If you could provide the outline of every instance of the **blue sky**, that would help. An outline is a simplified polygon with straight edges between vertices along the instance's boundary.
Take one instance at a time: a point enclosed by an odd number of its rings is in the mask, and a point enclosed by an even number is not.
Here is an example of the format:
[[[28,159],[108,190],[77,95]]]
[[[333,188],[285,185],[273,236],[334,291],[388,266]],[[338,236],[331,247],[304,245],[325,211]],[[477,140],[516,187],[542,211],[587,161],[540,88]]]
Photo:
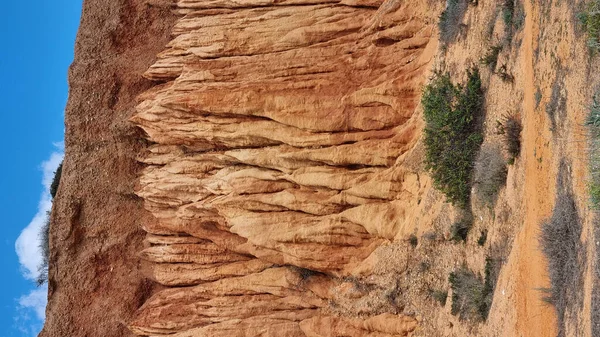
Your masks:
[[[0,337],[19,336],[36,336],[43,323],[43,310],[46,298],[46,287],[37,288],[32,279],[37,275],[35,266],[40,260],[37,245],[37,229],[43,219],[39,216],[50,204],[46,188],[54,170],[61,158],[64,129],[63,116],[68,93],[67,70],[73,58],[74,43],[81,12],[81,0],[33,0],[28,2],[16,1],[6,1],[3,5],[4,18],[0,22],[1,45],[0,70],[3,79],[0,85],[0,98],[2,102],[3,130],[0,134],[0,142],[3,146],[3,158],[0,167],[0,210],[3,215],[3,234],[0,240],[0,257],[3,274],[0,300]],[[23,232],[18,245],[17,240]]]

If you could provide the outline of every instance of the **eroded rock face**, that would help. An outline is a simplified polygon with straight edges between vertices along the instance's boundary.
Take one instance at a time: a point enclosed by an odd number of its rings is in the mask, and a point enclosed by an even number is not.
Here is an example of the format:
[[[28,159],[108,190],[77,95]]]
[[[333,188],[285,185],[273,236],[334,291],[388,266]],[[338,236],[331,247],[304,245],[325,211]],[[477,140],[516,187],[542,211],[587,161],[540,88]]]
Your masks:
[[[417,319],[376,310],[352,309],[352,299],[364,297],[370,290],[354,287],[349,280],[373,268],[372,252],[386,242],[404,238],[413,230],[421,214],[427,212],[420,203],[430,189],[429,180],[404,163],[418,141],[422,120],[415,111],[435,47],[432,13],[425,6],[404,1],[348,0],[287,0],[205,1],[181,0],[175,11],[183,15],[173,30],[174,38],[144,76],[163,83],[144,93],[132,121],[143,129],[153,144],[139,159],[147,165],[141,176],[137,193],[157,220],[146,224],[147,248],[140,253],[149,277],[168,288],[148,299],[129,327],[138,335],[211,336],[406,336],[417,327]],[[343,307],[355,315],[337,315],[335,307]]]

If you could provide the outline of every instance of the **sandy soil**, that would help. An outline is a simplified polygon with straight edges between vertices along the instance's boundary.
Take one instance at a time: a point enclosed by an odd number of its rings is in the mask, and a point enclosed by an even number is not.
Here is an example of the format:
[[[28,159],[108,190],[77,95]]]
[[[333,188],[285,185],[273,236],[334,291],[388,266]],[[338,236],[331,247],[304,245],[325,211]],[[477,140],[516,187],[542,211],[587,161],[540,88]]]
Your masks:
[[[152,84],[140,76],[152,62],[167,40],[173,17],[168,9],[162,5],[150,5],[143,1],[120,0],[116,1],[88,0],[84,3],[80,29],[77,36],[74,61],[69,70],[69,99],[65,115],[66,132],[65,137],[66,152],[60,187],[52,210],[50,244],[49,299],[46,315],[46,324],[40,336],[46,337],[85,336],[131,336],[126,325],[133,312],[152,293],[154,285],[142,276],[137,255],[145,233],[140,229],[140,222],[151,221],[132,192],[140,165],[134,159],[145,143],[140,141],[140,132],[127,122],[135,104],[137,95]]]

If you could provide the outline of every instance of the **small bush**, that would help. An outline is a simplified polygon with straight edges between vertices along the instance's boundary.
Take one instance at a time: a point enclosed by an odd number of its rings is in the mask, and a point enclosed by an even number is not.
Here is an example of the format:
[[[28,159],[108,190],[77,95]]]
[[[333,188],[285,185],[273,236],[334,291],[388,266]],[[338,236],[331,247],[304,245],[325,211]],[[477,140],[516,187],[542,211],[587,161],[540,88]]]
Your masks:
[[[514,0],[504,0],[502,8],[502,15],[503,21],[507,30],[511,29],[513,21],[513,19],[515,8]]]
[[[42,261],[38,268],[38,276],[36,282],[37,285],[40,286],[47,282],[48,278],[49,250],[49,241],[50,219],[50,212],[47,212],[46,219],[43,225],[40,230],[39,237],[40,242],[39,247],[42,253]]]
[[[495,204],[499,190],[505,185],[507,174],[506,164],[500,147],[494,144],[483,145],[475,163],[474,186],[474,195],[478,201],[487,206],[491,207]]]
[[[58,167],[54,174],[54,177],[51,184],[50,189],[50,193],[53,199],[55,197],[59,186],[62,173],[62,167],[63,163],[61,162]]]
[[[540,246],[547,259],[550,279],[550,288],[546,295],[546,300],[555,306],[559,323],[559,336],[564,336],[564,322],[567,305],[573,305],[578,295],[582,291],[580,285],[582,271],[579,260],[583,253],[582,244],[580,240],[581,232],[581,224],[574,198],[569,186],[566,186],[568,180],[566,170],[566,165],[563,161],[560,166],[557,187],[558,192],[551,218],[541,225]]]
[[[427,240],[430,241],[436,241],[438,238],[438,236],[436,232],[431,231],[424,233],[422,237]]]
[[[490,47],[486,55],[485,55],[480,59],[480,63],[484,65],[489,66],[492,70],[496,68],[498,57],[502,47],[501,45],[498,45]]]
[[[447,300],[448,292],[449,291],[435,290],[430,290],[430,294],[431,298],[435,300],[437,302],[442,306],[445,306]]]
[[[590,49],[594,52],[600,50],[600,0],[593,0],[588,3],[585,11],[578,15],[581,24],[582,24],[587,36],[587,44]]]
[[[592,206],[596,209],[600,208],[600,103],[598,99],[598,93],[593,98],[593,102],[590,108],[589,114],[586,123],[589,133],[589,160],[591,179],[589,186],[590,199]]]
[[[464,218],[458,221],[457,221],[451,226],[450,231],[450,239],[455,242],[465,242],[467,238],[469,232],[472,226],[472,218]]]
[[[535,104],[536,109],[538,108],[541,102],[542,98],[542,94],[539,88],[538,87],[535,94],[535,98],[536,106]]]
[[[472,178],[473,162],[482,141],[479,122],[482,112],[483,94],[478,68],[468,70],[468,80],[464,86],[453,84],[448,73],[436,73],[430,84],[426,86],[422,98],[424,117],[426,123],[424,141],[426,155],[425,162],[427,168],[431,171],[434,185],[445,194],[448,200],[456,206],[464,208],[469,200]]]
[[[440,40],[444,43],[448,43],[453,41],[456,37],[459,31],[460,25],[466,11],[467,7],[467,2],[464,0],[447,0],[447,4],[445,9],[440,16],[438,26],[440,33]]]
[[[409,242],[410,244],[413,248],[417,246],[418,242],[418,239],[416,235],[415,234],[411,234],[409,237]]]
[[[465,267],[463,267],[449,274],[449,280],[452,290],[452,302],[451,313],[458,316],[462,320],[482,321],[486,319],[489,311],[491,295],[483,280],[474,273]]]
[[[477,242],[478,245],[480,246],[484,246],[487,240],[487,234],[488,234],[487,230],[483,230],[482,232],[481,230],[480,236]]]
[[[520,119],[518,115],[512,114],[503,116],[502,121],[498,121],[498,133],[503,135],[507,150],[512,159],[517,158],[520,153],[521,143],[521,135],[522,127]]]

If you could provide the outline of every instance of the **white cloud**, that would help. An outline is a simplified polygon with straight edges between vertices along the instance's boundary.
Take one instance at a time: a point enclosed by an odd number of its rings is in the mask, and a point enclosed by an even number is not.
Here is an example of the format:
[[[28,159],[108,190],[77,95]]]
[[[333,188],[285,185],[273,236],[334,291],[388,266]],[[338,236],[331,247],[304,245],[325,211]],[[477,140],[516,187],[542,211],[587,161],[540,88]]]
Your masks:
[[[21,270],[25,279],[34,280],[39,276],[38,268],[42,261],[42,253],[39,247],[40,243],[40,230],[46,220],[46,212],[50,210],[52,205],[52,199],[49,190],[56,170],[64,157],[64,142],[54,143],[56,151],[51,154],[48,160],[42,163],[40,168],[43,174],[42,181],[43,188],[41,193],[37,212],[29,224],[22,231],[15,243],[15,249],[21,266]],[[47,285],[32,290],[27,294],[20,297],[17,301],[17,315],[14,319],[16,328],[21,331],[23,335],[32,336],[37,336],[43,325],[45,318],[45,310],[47,303]]]
[[[47,286],[44,286],[33,290],[28,294],[21,297],[18,301],[21,308],[34,310],[37,318],[42,321],[45,319],[45,310],[47,302]]]
[[[49,192],[50,187],[54,174],[64,155],[62,151],[62,147],[56,146],[60,144],[54,144],[59,151],[52,153],[49,159],[41,164],[41,168],[43,173],[43,177],[42,181],[43,189],[38,206],[38,211],[26,228],[22,231],[15,244],[15,249],[21,265],[21,269],[24,277],[31,280],[35,280],[39,274],[38,267],[42,261],[42,254],[39,245],[39,236],[40,230],[46,220],[46,212],[50,210],[52,205],[52,199]]]
[[[31,337],[36,337],[42,329],[45,317],[45,310],[47,299],[47,286],[45,285],[42,287],[31,290],[28,294],[21,297],[17,300],[17,306],[16,315],[14,319],[13,327],[20,332],[22,336]]]

